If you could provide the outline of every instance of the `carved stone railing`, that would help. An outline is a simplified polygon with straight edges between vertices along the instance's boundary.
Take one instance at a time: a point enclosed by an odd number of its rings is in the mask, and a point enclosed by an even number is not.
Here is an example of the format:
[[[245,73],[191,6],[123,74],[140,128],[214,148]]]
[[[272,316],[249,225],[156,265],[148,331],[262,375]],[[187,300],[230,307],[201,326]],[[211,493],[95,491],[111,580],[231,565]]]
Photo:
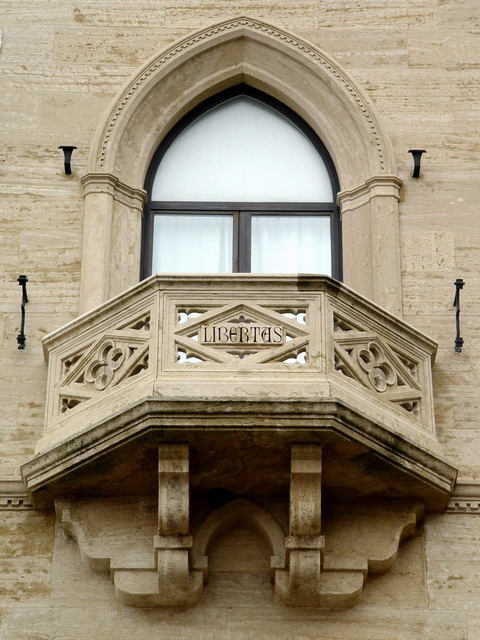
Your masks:
[[[331,278],[311,276],[262,276],[245,274],[209,276],[154,276],[44,338],[48,375],[46,426],[33,458],[21,466],[24,481],[34,508],[49,508],[55,503],[64,531],[78,541],[83,557],[93,569],[110,573],[118,599],[130,606],[188,606],[199,600],[209,575],[208,554],[220,532],[233,526],[246,526],[261,536],[271,551],[271,578],[276,600],[290,606],[342,607],[353,605],[359,598],[368,574],[386,571],[394,561],[400,541],[412,534],[424,512],[445,510],[457,472],[444,458],[435,434],[431,370],[436,347],[432,340]],[[283,506],[283,523],[255,502],[258,498],[277,496]],[[203,508],[212,493],[228,496],[227,503],[206,513]],[[144,522],[142,539],[138,538],[135,512]],[[190,496],[196,525],[190,525]]]
[[[427,502],[427,508],[444,509],[451,491],[455,471],[442,459],[442,450],[435,434],[431,370],[436,348],[434,341],[333,279],[320,276],[271,276],[241,274],[201,276],[183,275],[153,276],[44,338],[48,375],[45,431],[36,448],[36,457],[24,466],[24,478],[33,499],[50,501],[64,489],[62,483],[67,475],[72,488],[74,476],[83,488],[86,476],[97,477],[98,472],[84,469],[116,451],[114,470],[108,469],[112,485],[121,481],[122,465],[117,457],[123,453],[131,463],[130,442],[136,442],[139,469],[143,472],[141,457],[162,442],[192,442],[202,434],[204,450],[217,445],[220,432],[224,445],[230,437],[235,448],[242,438],[263,438],[265,445],[286,446],[301,442],[331,445],[342,457],[360,459],[362,452],[375,456],[375,466],[386,464],[397,477],[395,482],[377,479],[379,493],[394,485],[398,496],[413,495]],[[366,481],[360,463],[356,472],[349,475],[349,490],[359,491]],[[345,484],[340,463],[326,475],[335,486]],[[346,443],[356,451],[346,454]],[[106,479],[101,490],[108,495]],[[131,471],[133,485],[138,474]]]
[[[307,399],[336,399],[378,422],[391,432],[437,452],[432,403],[431,364],[437,347],[433,341],[337,282],[325,277],[267,276],[240,275],[236,276],[154,276],[48,336],[44,341],[45,356],[50,366],[45,433],[36,450],[43,451],[83,430],[88,424],[97,423],[147,397],[178,399]]]

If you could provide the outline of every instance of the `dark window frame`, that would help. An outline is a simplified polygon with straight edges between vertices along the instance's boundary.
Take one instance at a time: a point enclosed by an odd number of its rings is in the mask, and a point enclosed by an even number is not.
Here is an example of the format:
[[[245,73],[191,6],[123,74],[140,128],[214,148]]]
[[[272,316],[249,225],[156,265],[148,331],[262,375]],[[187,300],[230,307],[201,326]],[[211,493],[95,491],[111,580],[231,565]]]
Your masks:
[[[155,214],[200,213],[210,215],[230,213],[234,218],[233,272],[249,272],[251,253],[251,215],[291,215],[326,216],[330,217],[332,276],[338,280],[342,280],[342,246],[340,213],[336,202],[320,203],[250,202],[173,202],[151,201],[151,196],[154,179],[160,163],[168,149],[178,136],[193,122],[205,113],[220,104],[238,96],[245,95],[260,101],[276,110],[296,125],[310,140],[325,163],[335,197],[339,190],[338,178],[331,158],[322,142],[307,123],[287,106],[265,93],[244,84],[239,84],[207,99],[182,118],[170,131],[159,146],[150,164],[145,183],[148,198],[143,217],[142,242],[141,278],[147,278],[151,273],[153,250],[153,225]]]

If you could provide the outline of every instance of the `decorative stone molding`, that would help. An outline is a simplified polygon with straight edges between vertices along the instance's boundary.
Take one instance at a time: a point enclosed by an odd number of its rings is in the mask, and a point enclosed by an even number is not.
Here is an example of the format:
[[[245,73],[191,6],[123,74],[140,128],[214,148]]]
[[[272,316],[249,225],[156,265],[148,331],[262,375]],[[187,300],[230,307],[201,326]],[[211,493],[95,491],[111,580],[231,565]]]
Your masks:
[[[299,83],[292,75],[294,62],[300,64],[309,76],[316,75],[319,82],[329,86],[329,94],[342,97],[349,105],[348,111],[353,110],[357,111],[358,125],[367,132],[367,138],[374,141],[375,153],[365,153],[364,161],[381,172],[395,171],[395,161],[391,144],[372,103],[347,72],[329,55],[296,35],[263,22],[246,17],[240,17],[219,23],[184,38],[144,64],[119,92],[98,128],[88,161],[88,172],[105,171],[116,173],[115,168],[118,164],[118,149],[122,143],[120,137],[127,137],[133,132],[132,140],[136,146],[135,122],[129,122],[133,114],[137,118],[136,110],[173,70],[185,72],[185,65],[192,60],[199,62],[204,54],[222,48],[227,50],[229,44],[239,42],[256,43],[273,53],[281,54],[281,60],[275,61],[283,65],[283,73],[276,77],[282,86],[289,103],[295,100],[295,92],[285,90],[288,83]],[[249,58],[249,51],[239,51],[235,54],[242,57],[235,61],[236,72],[231,65],[226,74],[235,78],[229,84],[237,84],[244,68],[248,63],[248,73],[255,75],[254,67],[270,64],[259,58]],[[203,69],[199,70],[190,94],[198,94],[200,83],[204,92],[215,79],[219,84],[221,74],[210,66],[210,78],[204,77]],[[347,117],[353,122],[356,116],[352,114]],[[175,93],[185,92],[185,85]],[[220,88],[215,88],[211,93],[217,92]],[[269,83],[274,84],[273,75]],[[221,78],[225,86],[225,78]]]
[[[365,183],[354,189],[340,192],[338,195],[338,202],[341,206],[343,213],[354,211],[358,208],[367,204],[375,198],[393,198],[399,202],[400,196],[400,189],[403,183],[399,178],[393,175],[378,175],[367,179]]]
[[[130,208],[142,212],[146,199],[146,192],[142,189],[133,189],[127,185],[122,183],[114,175],[106,173],[88,173],[81,178],[83,184],[85,197],[95,194],[107,194],[112,197],[116,201]]]
[[[344,208],[344,277],[347,284],[393,313],[402,316],[398,222],[398,181],[392,144],[373,104],[350,75],[328,55],[299,37],[258,20],[242,17],[213,25],[181,40],[147,62],[119,92],[99,124],[90,151],[85,186],[85,217],[80,300],[80,314],[88,311],[137,282],[140,264],[141,220],[138,207],[142,199],[145,176],[154,153],[163,138],[186,113],[211,95],[242,82],[264,91],[286,104],[309,124],[324,142],[335,164],[341,187],[340,206]]]
[[[367,179],[365,183],[353,190],[343,191],[338,194],[338,202],[341,209],[343,234],[344,276],[346,282],[390,312],[402,318],[401,282],[400,261],[400,238],[398,216],[398,205],[402,181],[393,175],[380,175]]]
[[[0,480],[0,511],[10,511],[29,510],[33,509],[33,505],[22,481],[8,480]]]
[[[476,483],[458,482],[448,504],[446,511],[450,513],[457,513],[480,514],[480,484]]]
[[[456,483],[455,488],[448,502],[446,512],[452,514],[460,514],[464,513],[480,515],[480,488],[478,484],[459,481]],[[6,480],[0,480],[0,510],[33,510],[33,505],[22,481]],[[271,533],[263,538],[270,540],[273,548],[277,550],[274,554],[274,558],[279,558],[279,550],[278,539]],[[200,570],[202,564],[200,560],[196,560],[194,566]],[[278,561],[272,558],[272,568],[278,568]],[[205,567],[201,571],[208,571]],[[218,516],[218,512],[215,512],[215,516]],[[198,544],[194,549],[199,548]],[[209,535],[205,536],[208,540]]]
[[[480,514],[480,495],[476,499],[468,498],[454,498],[450,500],[448,506],[446,510],[449,513],[459,513]]]
[[[145,190],[129,187],[112,174],[95,172],[86,174],[82,179],[84,187],[85,209],[81,280],[80,287],[80,314],[89,306],[99,304],[138,280],[141,245],[141,223],[146,195]],[[86,307],[85,300],[90,301]]]

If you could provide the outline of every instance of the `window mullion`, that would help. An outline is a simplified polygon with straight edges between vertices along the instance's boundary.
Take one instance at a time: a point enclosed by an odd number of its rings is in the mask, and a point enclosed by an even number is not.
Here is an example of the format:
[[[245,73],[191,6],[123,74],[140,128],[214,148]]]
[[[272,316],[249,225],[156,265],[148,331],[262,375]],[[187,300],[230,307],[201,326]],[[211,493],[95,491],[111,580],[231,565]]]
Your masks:
[[[233,239],[232,262],[233,260],[232,271],[234,273],[240,271],[240,253],[239,249],[240,243],[240,217],[238,211],[232,211],[233,223]]]
[[[242,211],[237,213],[239,222],[238,226],[239,230],[238,239],[238,254],[239,258],[238,267],[239,272],[251,272],[251,212]]]

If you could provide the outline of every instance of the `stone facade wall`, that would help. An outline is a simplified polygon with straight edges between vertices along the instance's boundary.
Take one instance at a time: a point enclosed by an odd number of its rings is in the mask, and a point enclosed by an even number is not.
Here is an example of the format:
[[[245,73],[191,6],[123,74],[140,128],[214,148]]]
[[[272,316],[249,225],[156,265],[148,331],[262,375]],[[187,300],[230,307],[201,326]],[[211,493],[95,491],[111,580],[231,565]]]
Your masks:
[[[0,299],[0,489],[20,479],[20,466],[31,454],[42,433],[47,379],[40,338],[78,315],[84,203],[81,181],[94,132],[111,99],[144,61],[180,38],[214,22],[245,14],[291,31],[336,58],[371,98],[392,138],[401,180],[400,223],[404,319],[440,343],[433,371],[437,431],[448,460],[459,469],[458,488],[447,514],[428,516],[417,536],[401,545],[397,561],[387,574],[369,579],[360,603],[350,610],[290,610],[272,602],[266,562],[268,553],[249,531],[240,529],[218,541],[212,559],[212,576],[201,603],[189,610],[132,610],[114,600],[112,583],[83,565],[76,544],[64,535],[51,512],[36,512],[0,494],[0,640],[75,640],[110,637],[120,639],[175,638],[362,640],[432,639],[441,640],[479,640],[480,590],[478,552],[480,548],[480,395],[477,382],[480,376],[479,227],[478,219],[480,130],[479,122],[480,6],[476,1],[438,0],[359,1],[327,0],[198,3],[193,1],[101,0],[3,0],[1,4],[0,93],[0,252],[2,295]],[[455,313],[452,306],[455,278],[466,280],[462,296],[463,353],[454,353]],[[20,273],[29,277],[26,316],[27,349],[18,351],[21,292],[16,280]],[[413,179],[410,149],[425,149],[420,180]],[[64,175],[61,145],[75,145],[72,176]]]

